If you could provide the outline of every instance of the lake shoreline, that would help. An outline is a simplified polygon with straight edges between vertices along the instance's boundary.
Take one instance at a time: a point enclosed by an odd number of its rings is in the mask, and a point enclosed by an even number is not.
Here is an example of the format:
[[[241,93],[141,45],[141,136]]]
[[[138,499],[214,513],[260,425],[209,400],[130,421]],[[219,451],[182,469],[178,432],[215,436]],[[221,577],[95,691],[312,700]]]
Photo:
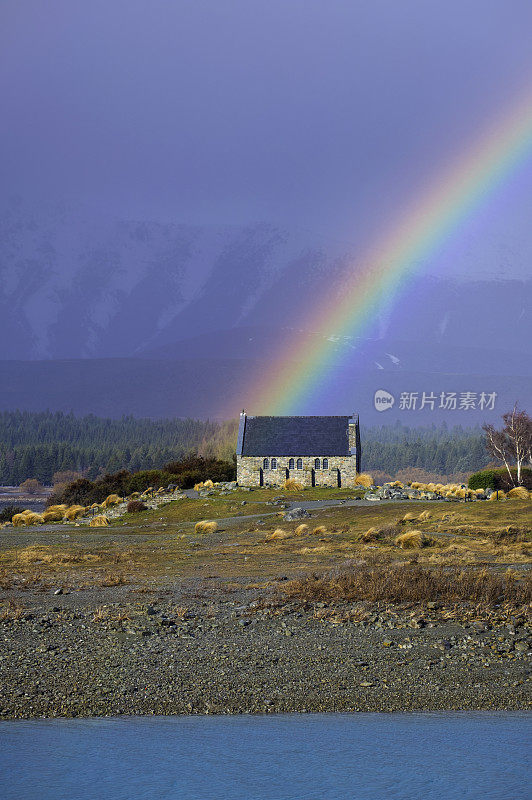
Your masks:
[[[0,620],[0,719],[67,717],[275,713],[473,711],[520,711],[530,709],[529,657],[532,641],[524,614],[498,609],[485,614],[446,609],[366,607],[365,615],[353,614],[353,604],[316,604],[311,609],[273,599],[267,590],[211,587],[202,584],[145,593],[126,585],[54,595],[53,591],[26,593],[24,610],[17,612],[16,606]]]

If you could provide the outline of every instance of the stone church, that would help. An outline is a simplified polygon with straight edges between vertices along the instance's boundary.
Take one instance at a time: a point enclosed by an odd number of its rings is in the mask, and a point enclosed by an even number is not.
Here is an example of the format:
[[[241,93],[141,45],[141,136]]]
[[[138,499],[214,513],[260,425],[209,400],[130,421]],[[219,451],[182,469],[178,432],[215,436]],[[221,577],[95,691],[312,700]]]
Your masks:
[[[237,481],[240,486],[282,486],[287,479],[293,479],[305,486],[349,487],[354,485],[356,474],[361,471],[361,451],[359,421],[357,416],[249,416],[243,411],[240,416],[237,449]]]

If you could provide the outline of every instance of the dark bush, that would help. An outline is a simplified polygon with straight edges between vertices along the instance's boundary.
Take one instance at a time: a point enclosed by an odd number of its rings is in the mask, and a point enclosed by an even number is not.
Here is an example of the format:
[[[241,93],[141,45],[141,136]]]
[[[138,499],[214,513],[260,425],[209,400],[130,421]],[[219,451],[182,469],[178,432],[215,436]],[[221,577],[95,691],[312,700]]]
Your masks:
[[[24,508],[18,506],[12,505],[7,505],[0,510],[0,523],[6,522],[10,522],[13,516],[24,511]]]
[[[124,494],[130,494],[134,492],[141,492],[151,486],[155,489],[166,486],[171,483],[176,483],[176,476],[164,470],[147,470],[134,473],[128,479]]]
[[[189,455],[179,461],[170,462],[162,470],[146,470],[133,473],[123,470],[113,474],[107,474],[92,481],[85,478],[80,478],[60,487],[50,496],[47,505],[54,505],[64,503],[71,505],[75,504],[86,505],[93,503],[101,503],[109,494],[117,494],[122,497],[127,496],[134,492],[144,492],[148,487],[159,488],[174,484],[183,489],[192,488],[196,483],[210,479],[214,481],[227,481],[236,479],[236,468],[233,463],[215,459],[204,459],[195,455]]]
[[[517,485],[517,472],[515,467],[510,469],[512,476],[511,481],[506,468],[499,468],[483,470],[472,474],[469,479],[468,484],[468,488],[474,489],[485,488],[490,488],[494,490],[498,490],[507,491]],[[522,468],[521,473],[522,485],[527,489],[532,490],[532,469],[526,468]]]
[[[211,458],[203,458],[194,454],[189,455],[178,461],[174,461],[165,465],[164,469],[169,472],[177,476],[194,473],[196,476],[194,483],[200,482],[209,479],[215,482],[222,482],[236,480],[236,465],[232,462]],[[181,482],[179,485],[183,488],[191,488],[183,486]]]
[[[127,513],[136,513],[144,511],[148,509],[147,505],[141,501],[137,500],[133,500],[128,503],[127,508]]]

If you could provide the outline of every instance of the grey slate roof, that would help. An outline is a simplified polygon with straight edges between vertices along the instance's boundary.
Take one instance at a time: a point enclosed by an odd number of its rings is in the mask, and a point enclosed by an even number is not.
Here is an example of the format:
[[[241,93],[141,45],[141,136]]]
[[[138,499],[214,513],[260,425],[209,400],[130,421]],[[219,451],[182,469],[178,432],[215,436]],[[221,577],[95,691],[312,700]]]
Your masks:
[[[350,456],[349,443],[349,416],[246,416],[240,453],[244,456]]]

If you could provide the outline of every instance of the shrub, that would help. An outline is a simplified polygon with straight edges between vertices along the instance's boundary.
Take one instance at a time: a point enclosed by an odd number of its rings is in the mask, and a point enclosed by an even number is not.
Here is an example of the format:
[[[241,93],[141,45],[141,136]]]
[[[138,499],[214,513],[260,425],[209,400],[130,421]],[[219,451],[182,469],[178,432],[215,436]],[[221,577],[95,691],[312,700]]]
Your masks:
[[[127,506],[127,513],[138,513],[147,510],[148,506],[140,500],[130,500]]]
[[[510,469],[512,479],[511,481],[506,468],[497,468],[484,470],[474,473],[469,477],[468,486],[470,489],[489,488],[496,490],[500,490],[507,491],[512,488],[517,484],[517,472],[515,468]],[[522,486],[532,491],[532,469],[528,468],[522,468],[521,472]]]
[[[195,528],[195,534],[207,534],[214,533],[217,529],[217,525],[216,521],[203,520],[196,523]]]
[[[7,522],[11,521],[13,516],[23,513],[23,508],[18,506],[12,505],[8,505],[0,510],[0,523]]]
[[[41,483],[35,478],[31,478],[26,480],[20,484],[20,489],[24,492],[28,494],[36,494],[40,492],[43,488]]]
[[[355,481],[355,485],[364,486],[362,487],[368,488],[374,485],[373,478],[370,474],[366,473],[360,473],[356,475]]]

